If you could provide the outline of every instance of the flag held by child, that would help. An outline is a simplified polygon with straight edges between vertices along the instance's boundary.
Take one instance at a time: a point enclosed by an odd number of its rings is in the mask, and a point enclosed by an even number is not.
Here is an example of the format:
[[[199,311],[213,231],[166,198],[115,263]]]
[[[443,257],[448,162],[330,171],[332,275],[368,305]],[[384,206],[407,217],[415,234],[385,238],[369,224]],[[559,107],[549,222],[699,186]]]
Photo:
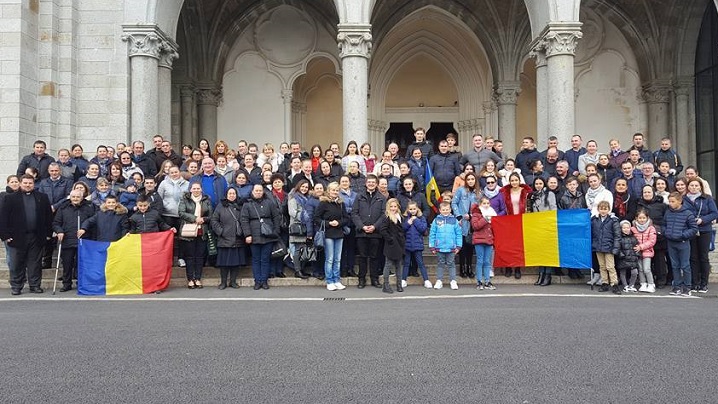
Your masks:
[[[171,279],[173,252],[173,239],[174,233],[169,231],[155,233],[133,234],[126,236],[115,242],[101,242],[81,239],[78,248],[78,294],[85,295],[122,295],[151,293],[167,288]]]
[[[425,183],[426,199],[428,204],[435,213],[439,212],[438,211],[438,206],[437,205],[441,199],[441,194],[437,183],[433,175],[428,159],[427,159],[426,163],[425,174]]]
[[[493,217],[492,226],[494,234],[494,267],[514,267],[541,266],[586,269],[591,268],[591,238],[590,211],[583,209],[563,210]]]

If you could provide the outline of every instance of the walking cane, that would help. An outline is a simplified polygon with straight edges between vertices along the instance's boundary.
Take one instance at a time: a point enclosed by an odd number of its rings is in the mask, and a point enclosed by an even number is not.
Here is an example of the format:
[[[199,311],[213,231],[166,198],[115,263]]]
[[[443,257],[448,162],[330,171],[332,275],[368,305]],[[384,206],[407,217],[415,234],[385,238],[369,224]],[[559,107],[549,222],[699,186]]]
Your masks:
[[[58,246],[58,252],[56,268],[54,276],[53,286],[52,295],[55,295],[56,291],[56,286],[58,278],[58,275],[61,257],[62,243],[61,241]]]
[[[593,266],[592,265],[590,271],[591,281],[593,280],[594,270]],[[594,289],[594,283],[592,282],[590,286],[592,292]]]

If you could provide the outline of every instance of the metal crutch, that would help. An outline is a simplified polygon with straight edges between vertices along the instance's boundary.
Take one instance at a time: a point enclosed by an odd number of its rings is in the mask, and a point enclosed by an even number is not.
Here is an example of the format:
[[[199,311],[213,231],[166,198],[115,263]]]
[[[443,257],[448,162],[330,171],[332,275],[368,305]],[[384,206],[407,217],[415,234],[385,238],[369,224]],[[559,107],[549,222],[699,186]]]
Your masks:
[[[61,241],[58,245],[58,252],[56,268],[54,277],[52,295],[55,295],[56,291],[56,286],[58,278],[58,275],[61,258],[62,243]]]

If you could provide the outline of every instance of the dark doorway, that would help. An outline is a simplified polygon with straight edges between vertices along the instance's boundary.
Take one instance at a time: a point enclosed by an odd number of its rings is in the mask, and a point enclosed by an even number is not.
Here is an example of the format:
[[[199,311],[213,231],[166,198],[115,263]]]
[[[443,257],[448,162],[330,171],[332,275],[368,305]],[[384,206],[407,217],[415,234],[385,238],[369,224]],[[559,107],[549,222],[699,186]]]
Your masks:
[[[408,146],[415,141],[413,133],[414,133],[413,123],[409,122],[392,122],[385,134],[385,140],[384,151],[391,141],[398,144],[399,148],[399,155],[403,156]]]
[[[452,122],[432,122],[430,127],[427,132],[427,139],[430,140],[433,146],[434,152],[438,151],[438,143],[442,140],[446,139],[446,135],[449,133],[457,134],[457,145],[459,140],[458,137],[458,132],[454,128]]]

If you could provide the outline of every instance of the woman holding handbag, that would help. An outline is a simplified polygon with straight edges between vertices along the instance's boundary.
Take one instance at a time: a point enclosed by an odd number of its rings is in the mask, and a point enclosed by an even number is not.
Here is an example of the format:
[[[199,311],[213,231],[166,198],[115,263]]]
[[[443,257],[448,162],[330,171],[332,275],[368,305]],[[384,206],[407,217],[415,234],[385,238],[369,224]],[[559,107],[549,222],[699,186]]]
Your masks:
[[[303,279],[309,278],[302,270],[302,266],[300,258],[300,251],[302,247],[306,245],[307,233],[307,229],[302,217],[306,215],[306,204],[309,192],[309,182],[303,179],[299,181],[288,195],[289,231],[289,236],[290,250],[295,269],[295,277]]]
[[[265,188],[260,184],[254,184],[252,190],[251,196],[241,208],[240,221],[246,244],[250,245],[252,256],[252,269],[255,283],[254,290],[269,289],[268,280],[272,249],[279,236],[281,220],[281,213],[276,203],[272,202],[265,193]]]
[[[229,286],[232,288],[240,288],[236,281],[240,266],[246,265],[246,257],[245,244],[240,222],[240,216],[242,203],[238,196],[237,190],[233,188],[227,188],[226,197],[221,201],[212,215],[211,222],[212,231],[217,235],[218,239],[217,246],[218,252],[216,266],[220,268],[220,275],[221,279],[218,288],[222,290]]]
[[[190,185],[189,192],[184,195],[180,200],[178,208],[178,215],[182,221],[182,225],[180,233],[180,240],[184,254],[186,265],[188,288],[192,289],[199,288],[204,288],[201,281],[203,266],[206,258],[205,253],[207,248],[206,244],[210,218],[212,214],[211,201],[202,191],[201,183],[195,182]]]

